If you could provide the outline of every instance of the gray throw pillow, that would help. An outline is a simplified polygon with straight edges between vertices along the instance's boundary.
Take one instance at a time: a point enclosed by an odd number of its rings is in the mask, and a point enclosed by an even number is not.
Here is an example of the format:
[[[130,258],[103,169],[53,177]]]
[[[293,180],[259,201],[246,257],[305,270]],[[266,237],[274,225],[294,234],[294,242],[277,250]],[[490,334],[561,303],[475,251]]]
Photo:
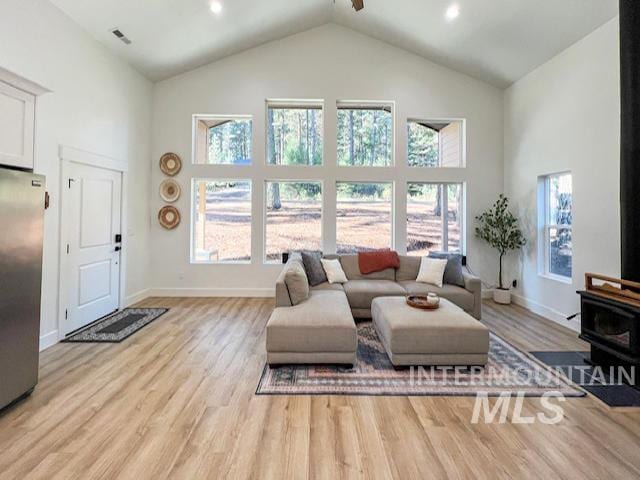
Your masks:
[[[298,261],[293,261],[287,268],[284,279],[285,284],[289,293],[292,305],[296,305],[306,300],[309,296],[309,283],[302,263]]]
[[[316,286],[328,281],[326,274],[321,262],[322,256],[322,251],[301,251],[304,268],[311,286]]]
[[[465,286],[462,268],[462,255],[456,253],[438,252],[429,252],[429,257],[439,259],[447,259],[448,261],[445,269],[443,283],[455,285],[462,287]]]

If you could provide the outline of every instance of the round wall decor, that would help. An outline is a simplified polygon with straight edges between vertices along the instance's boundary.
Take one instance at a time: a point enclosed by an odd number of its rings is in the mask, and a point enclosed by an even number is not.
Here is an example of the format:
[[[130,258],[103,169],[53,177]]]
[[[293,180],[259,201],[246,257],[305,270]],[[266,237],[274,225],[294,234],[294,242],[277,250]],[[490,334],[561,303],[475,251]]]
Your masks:
[[[158,216],[158,220],[161,226],[169,230],[176,228],[179,225],[181,218],[179,211],[173,206],[165,206],[160,209]]]
[[[171,179],[166,179],[161,182],[160,187],[159,193],[161,198],[168,203],[172,203],[176,201],[180,196],[181,192],[181,188],[179,184],[175,180]]]
[[[162,172],[169,176],[175,176],[181,170],[182,164],[182,160],[177,154],[170,152],[163,154],[160,160],[159,165]]]

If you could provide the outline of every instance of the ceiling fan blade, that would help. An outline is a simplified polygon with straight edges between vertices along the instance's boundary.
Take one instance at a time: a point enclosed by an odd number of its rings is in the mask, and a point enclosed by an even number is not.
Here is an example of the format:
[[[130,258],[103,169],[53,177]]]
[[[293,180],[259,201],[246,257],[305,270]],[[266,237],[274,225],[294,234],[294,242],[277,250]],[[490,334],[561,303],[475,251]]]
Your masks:
[[[352,0],[352,4],[354,9],[357,11],[359,11],[364,8],[364,0]]]

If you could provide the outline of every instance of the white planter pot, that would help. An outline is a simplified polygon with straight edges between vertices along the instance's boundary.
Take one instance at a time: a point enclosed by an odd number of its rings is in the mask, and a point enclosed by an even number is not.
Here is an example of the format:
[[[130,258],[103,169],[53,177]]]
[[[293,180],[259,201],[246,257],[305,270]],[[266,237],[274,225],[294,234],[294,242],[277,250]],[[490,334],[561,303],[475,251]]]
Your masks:
[[[496,303],[501,304],[507,305],[511,303],[511,294],[510,290],[505,290],[497,288],[495,288],[493,294],[493,298]]]

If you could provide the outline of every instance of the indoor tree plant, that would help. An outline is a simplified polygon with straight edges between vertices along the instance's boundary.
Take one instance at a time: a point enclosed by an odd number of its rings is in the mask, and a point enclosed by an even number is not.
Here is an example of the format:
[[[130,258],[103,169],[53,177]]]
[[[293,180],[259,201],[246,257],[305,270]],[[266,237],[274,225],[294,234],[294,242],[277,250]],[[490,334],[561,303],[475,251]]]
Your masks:
[[[505,196],[500,194],[499,198],[492,207],[476,217],[478,224],[475,230],[476,236],[486,241],[499,252],[499,269],[498,288],[494,289],[494,299],[497,303],[506,304],[510,303],[511,299],[510,288],[503,283],[503,258],[510,251],[519,249],[527,243],[519,227],[517,218],[508,210],[509,199]]]

